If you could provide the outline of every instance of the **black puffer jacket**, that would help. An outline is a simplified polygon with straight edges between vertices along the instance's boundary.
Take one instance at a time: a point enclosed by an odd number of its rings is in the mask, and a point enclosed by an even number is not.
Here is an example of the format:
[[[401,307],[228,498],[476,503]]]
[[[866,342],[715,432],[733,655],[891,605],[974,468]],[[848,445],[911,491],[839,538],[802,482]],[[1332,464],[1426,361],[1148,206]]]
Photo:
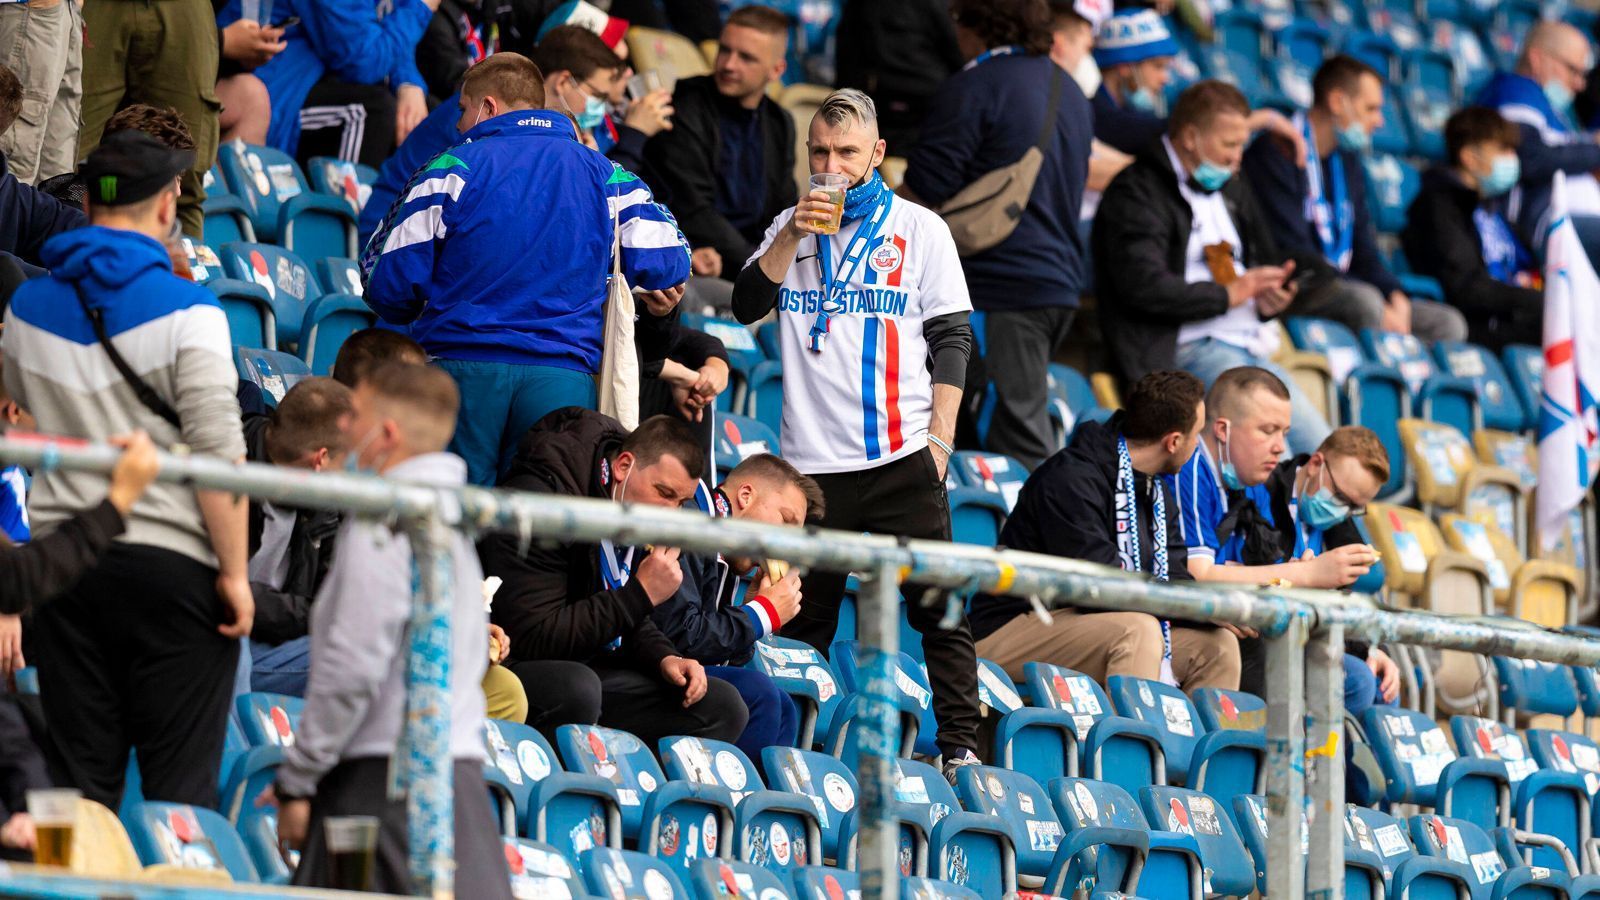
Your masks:
[[[662,660],[678,651],[649,618],[653,607],[643,585],[635,578],[617,590],[605,590],[600,575],[599,546],[572,541],[541,545],[538,541],[521,550],[517,536],[498,534],[482,540],[478,547],[485,575],[504,579],[492,606],[491,620],[510,636],[512,660],[556,659],[595,662],[613,667],[632,666],[654,673]],[[511,468],[499,485],[517,490],[577,497],[608,499],[611,489],[602,479],[602,462],[614,457],[627,433],[617,421],[592,410],[569,406],[546,415],[522,439]],[[607,649],[617,636],[624,638],[620,653]]]

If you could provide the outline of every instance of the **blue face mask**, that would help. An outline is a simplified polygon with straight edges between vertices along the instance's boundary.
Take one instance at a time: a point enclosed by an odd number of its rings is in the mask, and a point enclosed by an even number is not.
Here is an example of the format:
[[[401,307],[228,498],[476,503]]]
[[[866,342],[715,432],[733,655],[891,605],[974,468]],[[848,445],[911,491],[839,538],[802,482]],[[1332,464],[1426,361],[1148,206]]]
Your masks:
[[[1211,193],[1221,189],[1231,178],[1233,174],[1229,169],[1212,163],[1202,158],[1192,173],[1192,177],[1203,191]]]
[[[1505,194],[1520,181],[1520,159],[1515,155],[1503,155],[1495,157],[1490,173],[1480,180],[1480,192],[1487,197],[1495,197]]]
[[[846,191],[842,217],[843,222],[855,221],[870,213],[875,207],[886,187],[879,174],[875,169],[866,181]]]
[[[1335,499],[1333,492],[1324,484],[1313,493],[1301,495],[1297,501],[1298,514],[1301,522],[1314,531],[1324,531],[1346,520],[1350,513],[1349,507]]]
[[[1244,486],[1238,476],[1236,467],[1231,460],[1228,441],[1219,441],[1220,447],[1220,474],[1225,488],[1230,491],[1244,490]]]
[[[1156,115],[1160,114],[1158,98],[1149,88],[1141,86],[1127,95],[1127,104],[1134,109]]]
[[[1555,111],[1559,114],[1568,115],[1574,99],[1573,94],[1565,82],[1557,80],[1553,80],[1544,83],[1542,87],[1544,94]]]
[[[350,474],[362,474],[373,475],[380,474],[380,469],[376,461],[370,465],[363,466],[360,462],[361,455],[379,435],[381,426],[375,426],[366,436],[348,451],[344,461],[344,470]]]
[[[575,116],[580,127],[587,131],[597,128],[603,123],[607,108],[605,101],[600,98],[586,95],[585,109]]]
[[[1360,122],[1355,122],[1337,131],[1336,136],[1339,149],[1364,155],[1371,147],[1371,136]]]

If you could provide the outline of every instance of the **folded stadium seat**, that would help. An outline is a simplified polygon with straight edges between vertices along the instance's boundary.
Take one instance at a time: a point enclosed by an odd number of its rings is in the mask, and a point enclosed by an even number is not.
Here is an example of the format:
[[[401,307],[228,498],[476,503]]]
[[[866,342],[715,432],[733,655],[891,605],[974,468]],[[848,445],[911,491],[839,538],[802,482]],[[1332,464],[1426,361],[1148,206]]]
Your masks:
[[[294,159],[280,150],[233,141],[218,147],[218,165],[233,194],[242,199],[258,239],[314,256],[339,255],[353,257],[358,253],[355,214],[345,200],[313,192]]]
[[[585,725],[562,725],[557,730],[557,745],[568,770],[597,776],[615,785],[620,808],[623,837],[637,842],[641,850],[668,859],[681,868],[704,845],[706,855],[730,855],[733,817],[731,797],[726,790],[680,781],[668,782],[652,752],[636,736],[621,730]],[[544,839],[561,846],[562,842],[547,835]],[[682,846],[682,857],[675,851]]]
[[[286,885],[293,874],[293,867],[298,865],[301,851],[280,849],[277,831],[277,808],[272,806],[256,807],[252,801],[245,809],[235,826],[262,883],[272,885]],[[289,856],[286,862],[285,853]]]
[[[1339,423],[1338,383],[1334,379],[1328,358],[1320,353],[1297,349],[1280,320],[1273,326],[1279,333],[1279,348],[1271,360],[1287,373],[1326,421],[1335,426]]]
[[[1208,733],[1198,721],[1199,717],[1192,702],[1178,688],[1153,680],[1116,675],[1108,677],[1107,691],[1120,714],[1148,724],[1155,729],[1162,743],[1167,763],[1167,784],[1190,786],[1218,797],[1229,797],[1246,793],[1260,793],[1264,788],[1266,747],[1264,734],[1240,729],[1225,729]]]
[[[1093,779],[1112,782],[1131,795],[1143,787],[1167,782],[1167,762],[1162,739],[1155,727],[1135,718],[1117,715],[1107,695],[1093,679],[1067,668],[1043,663],[1027,663],[1024,667],[1027,688],[1035,706],[1063,712],[1072,718],[1081,755],[1080,771]]]
[[[756,330],[757,343],[769,360],[781,360],[781,332],[779,326],[776,322],[767,322],[758,326]]]
[[[1056,431],[1057,445],[1063,448],[1080,420],[1088,419],[1102,420],[1110,415],[1110,411],[1101,406],[1088,379],[1076,369],[1059,363],[1052,363],[1047,366],[1047,388],[1049,395],[1050,417]]]
[[[1582,574],[1566,564],[1545,560],[1525,560],[1512,539],[1480,513],[1477,517],[1470,518],[1452,514],[1442,516],[1438,525],[1452,549],[1470,554],[1484,563],[1497,608],[1507,616],[1556,629],[1575,623],[1582,587]]]
[[[1522,734],[1495,721],[1469,716],[1456,716],[1451,719],[1451,731],[1461,756],[1500,761],[1506,769],[1512,796],[1512,818],[1517,828],[1551,837],[1556,845],[1581,848],[1589,836],[1592,802],[1585,780],[1579,774],[1541,769],[1529,751]],[[1558,850],[1545,846],[1529,849],[1531,864],[1567,870]]]
[[[1255,107],[1268,95],[1265,78],[1262,71],[1262,54],[1258,51],[1251,55],[1220,45],[1206,44],[1200,46],[1196,59],[1206,77],[1229,82],[1239,89]]]
[[[957,472],[962,484],[970,487],[982,489],[1003,498],[1008,514],[1014,507],[1028,473],[1017,461],[1005,455],[964,450],[955,452],[951,468]]]
[[[902,878],[899,895],[902,900],[981,900],[985,896],[970,888],[937,879],[921,877]]]
[[[780,446],[777,435],[759,421],[740,415],[717,413],[720,425],[714,441],[713,453],[718,481],[724,480],[733,469],[746,458],[765,453],[779,454]]]
[[[1473,870],[1465,863],[1418,854],[1402,820],[1383,812],[1356,806],[1346,806],[1346,831],[1361,849],[1376,854],[1381,861],[1384,876],[1389,885],[1386,896],[1409,898],[1413,900],[1465,900],[1471,898],[1476,879]]]
[[[1393,37],[1381,31],[1376,22],[1369,22],[1371,30],[1352,31],[1346,34],[1341,49],[1342,53],[1353,57],[1377,70],[1383,76],[1386,83],[1398,82],[1400,73],[1399,64],[1402,49]],[[1404,149],[1387,149],[1383,152],[1404,153]],[[1374,11],[1369,5],[1368,14],[1369,20]]]
[[[750,372],[745,394],[744,414],[763,423],[775,434],[781,436],[783,397],[782,364],[776,359],[762,361]]]
[[[747,863],[723,860],[701,860],[692,868],[689,876],[684,879],[699,900],[721,900],[732,897],[762,898],[766,900],[790,900],[789,881],[785,874]]]
[[[620,806],[616,784],[594,775],[563,771],[552,748],[540,732],[522,723],[485,718],[483,729],[487,759],[485,774],[505,795],[501,810],[505,834],[519,834],[557,845],[563,852],[574,855],[592,846],[621,846]]]
[[[232,881],[243,883],[259,883],[259,877],[240,836],[227,821],[215,811],[182,804],[146,802],[136,805],[123,821],[140,860],[147,866],[163,865],[183,869],[195,869],[226,873]]]
[[[1414,710],[1374,705],[1363,714],[1362,723],[1386,778],[1386,799],[1392,803],[1408,803],[1436,809],[1440,814],[1472,821],[1484,828],[1501,827],[1510,824],[1511,798],[1505,766],[1498,761],[1458,757],[1441,728],[1429,717]]]
[[[255,800],[265,788],[275,782],[278,765],[282,762],[284,747],[272,744],[250,748],[233,763],[226,778],[219,782],[220,811],[230,822],[238,824],[245,810],[253,806]]]
[[[1350,811],[1353,807],[1347,806],[1345,816],[1344,861],[1343,879],[1345,900],[1379,900],[1386,895],[1388,882],[1386,877],[1383,859],[1371,838],[1370,830],[1363,831],[1366,846],[1360,841]]]
[[[840,868],[814,865],[795,869],[791,876],[794,897],[798,900],[860,900],[860,880],[856,872]]]
[[[691,896],[684,886],[689,882],[678,870],[652,855],[640,852],[612,848],[596,847],[578,855],[578,865],[590,895],[598,897],[660,897],[687,898]]]
[[[807,749],[814,747],[829,725],[834,711],[842,698],[837,677],[830,663],[814,648],[800,641],[772,635],[757,641],[754,654],[747,666],[765,673],[794,700],[799,708],[800,718],[797,746]]]
[[[728,388],[717,398],[718,412],[731,412],[745,409],[747,404],[747,392],[755,367],[769,360],[750,329],[734,320],[684,312],[681,317],[681,325],[716,337],[723,345],[729,357],[730,377]]]
[[[1520,866],[1509,870],[1489,834],[1473,822],[1446,816],[1424,814],[1411,817],[1409,824],[1412,839],[1420,855],[1452,860],[1466,865],[1473,874],[1472,899],[1479,900],[1566,900],[1569,879],[1565,871],[1539,867]]]
[[[1445,158],[1444,124],[1459,101],[1460,94],[1456,87],[1454,64],[1448,53],[1424,47],[1415,47],[1405,52],[1403,59],[1405,78],[1403,92],[1414,129],[1415,147],[1418,154],[1432,161],[1441,161]]]
[[[1263,898],[1267,895],[1267,878],[1268,808],[1266,798],[1260,794],[1252,793],[1238,795],[1233,798],[1227,811],[1233,818],[1234,823],[1255,867],[1256,889]],[[1309,839],[1311,824],[1303,806],[1301,814],[1302,839],[1301,844],[1301,853],[1303,861],[1309,854]]]
[[[1399,419],[1411,415],[1411,394],[1400,374],[1388,366],[1368,360],[1359,340],[1344,326],[1330,320],[1295,317],[1286,320],[1285,325],[1297,348],[1322,354],[1327,357],[1331,376],[1339,387],[1340,413],[1338,420],[1345,424],[1361,425],[1373,430],[1384,444],[1392,466],[1390,478],[1378,496],[1402,503],[1413,490],[1411,473],[1406,464],[1397,424]]]
[[[940,754],[934,740],[936,726],[931,707],[932,692],[925,672],[906,652],[900,652],[894,676],[901,723],[902,756],[910,756],[912,751],[931,757]],[[829,726],[825,749],[853,768],[856,762],[854,742],[849,739],[856,719],[861,713],[860,707],[864,676],[860,669],[863,648],[859,641],[835,641],[828,654],[836,668],[846,697]]]
[[[580,898],[588,896],[582,876],[574,862],[553,846],[524,838],[506,837],[502,842],[514,897],[549,897]]]
[[[1519,523],[1527,517],[1527,502],[1520,478],[1512,471],[1478,463],[1471,444],[1463,433],[1446,424],[1408,418],[1397,423],[1410,466],[1416,473],[1417,498],[1425,511],[1431,515],[1446,510],[1454,510],[1466,515],[1480,515],[1493,522],[1506,534],[1515,534]]]
[[[1544,366],[1542,350],[1538,347],[1520,344],[1511,344],[1502,349],[1501,358],[1512,385],[1529,416],[1527,422],[1529,429],[1537,425],[1537,412],[1541,407],[1543,370]]]
[[[993,548],[999,544],[999,535],[1003,528],[1008,511],[1003,497],[978,488],[958,487],[948,491],[947,497],[951,518],[953,542]]]
[[[1432,521],[1419,511],[1387,504],[1372,504],[1367,517],[1374,544],[1384,559],[1388,587],[1401,606],[1477,616],[1491,615],[1493,608],[1493,597],[1489,590],[1488,575],[1482,563],[1471,555],[1446,549],[1442,538]]]
[[[1453,426],[1465,436],[1484,426],[1473,382],[1440,372],[1424,344],[1413,335],[1364,329],[1359,336],[1371,359],[1390,366],[1401,373],[1413,395],[1413,406],[1418,417],[1434,422]]]
[[[1503,365],[1495,355],[1482,346],[1463,342],[1441,342],[1433,344],[1433,354],[1439,368],[1450,375],[1468,380],[1473,385],[1484,428],[1497,429],[1503,432],[1519,432],[1532,424]]]
[[[380,174],[369,166],[332,157],[318,156],[308,160],[306,171],[311,187],[317,193],[337,197],[346,201],[358,217]]]
[[[143,866],[123,824],[115,812],[97,802],[80,797],[76,801],[75,824],[70,855],[70,871],[75,875],[88,877],[133,880],[141,877]]]
[[[1197,688],[1189,694],[1205,732],[1224,730],[1241,730],[1265,732],[1267,715],[1267,704],[1262,698],[1247,692],[1214,688]]]
[[[1533,440],[1527,433],[1516,433],[1486,428],[1472,435],[1478,460],[1486,464],[1502,466],[1516,474],[1525,491],[1532,491],[1537,485],[1537,451]]]
[[[1314,71],[1332,52],[1333,43],[1328,28],[1313,19],[1301,17],[1292,21],[1273,36],[1276,52],[1279,57],[1293,61],[1305,70]]]
[[[985,765],[960,767],[957,771],[955,787],[963,808],[970,812],[1000,820],[1009,831],[1016,853],[1017,870],[1024,883],[1035,887],[1044,883],[1064,834],[1061,823],[1045,790],[1039,783],[1025,774],[1008,769]]]
[[[278,346],[288,349],[297,341],[307,303],[324,293],[324,288],[303,257],[289,250],[266,244],[250,244],[234,242],[218,246],[218,254],[229,277],[259,286],[266,291],[271,302],[276,320]]]
[[[1079,775],[1082,757],[1078,726],[1073,715],[1061,709],[1019,706],[1001,713],[995,728],[993,752],[988,756],[995,764],[1027,774],[1042,785],[1057,777]],[[984,677],[984,665],[995,665],[980,659],[980,678]],[[1086,737],[1089,730],[1086,726],[1082,732]]]
[[[236,349],[253,348],[276,350],[278,345],[276,315],[271,294],[259,285],[229,277],[212,277],[203,285],[215,295],[227,318],[231,343]]]
[[[1578,674],[1583,673],[1592,677],[1594,670],[1587,667],[1574,668],[1557,664],[1532,660],[1494,657],[1502,706],[1528,717],[1553,717],[1561,723],[1579,713],[1581,701]],[[1540,722],[1535,718],[1537,724],[1552,722],[1550,718]],[[1511,721],[1508,714],[1503,720]]]
[[[235,702],[239,722],[247,747],[275,746],[280,747],[292,746],[294,741],[293,731],[297,727],[304,705],[302,698],[263,692],[251,692],[239,696]]]
[[[1044,889],[1061,896],[1070,896],[1080,885],[1093,884],[1097,890],[1120,890],[1152,898],[1168,897],[1198,900],[1205,896],[1205,878],[1198,845],[1191,835],[1150,828],[1130,793],[1111,783],[1087,779],[1065,778],[1053,780],[1047,787],[1066,834]]]
[[[236,369],[241,380],[252,382],[260,388],[269,406],[275,407],[289,389],[303,379],[311,376],[311,371],[304,361],[292,354],[266,349],[259,349],[236,345],[235,352]]]
[[[340,347],[350,335],[377,324],[377,316],[359,295],[343,293],[327,293],[309,302],[305,310],[297,343],[300,354],[315,375],[322,376],[330,375]]]
[[[1251,859],[1225,806],[1214,798],[1201,792],[1182,788],[1156,785],[1144,788],[1138,793],[1141,807],[1153,828],[1191,835],[1197,843],[1201,862],[1208,873],[1208,894],[1248,898],[1254,890],[1256,882]]]
[[[813,751],[781,747],[768,747],[763,750],[762,763],[773,792],[786,792],[791,803],[798,800],[810,806],[820,831],[820,845],[815,853],[808,855],[809,864],[820,865],[823,860],[840,860],[844,818],[856,807],[858,790],[854,773],[836,758]],[[729,765],[721,752],[717,752],[718,771]],[[741,804],[739,819],[742,824],[748,817]],[[748,829],[740,823],[738,832],[744,836]]]

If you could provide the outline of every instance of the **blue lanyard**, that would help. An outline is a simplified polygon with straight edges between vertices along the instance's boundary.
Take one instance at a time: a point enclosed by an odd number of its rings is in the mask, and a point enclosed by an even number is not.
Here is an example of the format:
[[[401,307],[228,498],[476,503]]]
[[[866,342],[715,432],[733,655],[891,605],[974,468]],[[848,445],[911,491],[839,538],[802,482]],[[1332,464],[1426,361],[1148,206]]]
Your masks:
[[[1519,244],[1501,216],[1496,212],[1480,207],[1474,210],[1473,219],[1480,238],[1482,256],[1491,277],[1504,283],[1514,283],[1515,276],[1523,268],[1523,253]]]
[[[854,236],[845,249],[837,279],[833,271],[831,241],[827,235],[816,236],[823,297],[819,305],[819,310],[809,333],[811,352],[821,352],[823,340],[829,332],[831,317],[845,313],[846,307],[841,298],[846,287],[855,274],[886,218],[893,196],[892,192],[884,190],[870,215],[861,221]]]
[[[1302,120],[1305,137],[1310,153],[1307,166],[1311,218],[1317,230],[1325,259],[1341,271],[1348,270],[1352,255],[1354,225],[1352,208],[1348,198],[1342,154],[1336,150],[1330,155],[1329,162],[1332,198],[1328,197],[1328,187],[1324,182],[1309,116],[1303,116]]]
[[[1011,55],[1020,55],[1024,54],[1024,48],[1019,45],[1007,45],[992,48],[981,53],[963,66],[962,71],[973,69],[992,58]]]

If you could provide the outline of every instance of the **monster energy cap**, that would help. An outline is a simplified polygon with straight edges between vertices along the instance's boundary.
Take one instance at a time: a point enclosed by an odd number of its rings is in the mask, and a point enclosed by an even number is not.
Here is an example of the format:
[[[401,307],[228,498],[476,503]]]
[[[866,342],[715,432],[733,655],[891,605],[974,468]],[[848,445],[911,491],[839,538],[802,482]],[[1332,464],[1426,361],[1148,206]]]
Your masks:
[[[172,149],[142,131],[123,130],[106,137],[81,164],[80,170],[91,205],[118,206],[133,204],[150,198],[172,183],[177,176],[191,167],[196,159],[193,151]]]

